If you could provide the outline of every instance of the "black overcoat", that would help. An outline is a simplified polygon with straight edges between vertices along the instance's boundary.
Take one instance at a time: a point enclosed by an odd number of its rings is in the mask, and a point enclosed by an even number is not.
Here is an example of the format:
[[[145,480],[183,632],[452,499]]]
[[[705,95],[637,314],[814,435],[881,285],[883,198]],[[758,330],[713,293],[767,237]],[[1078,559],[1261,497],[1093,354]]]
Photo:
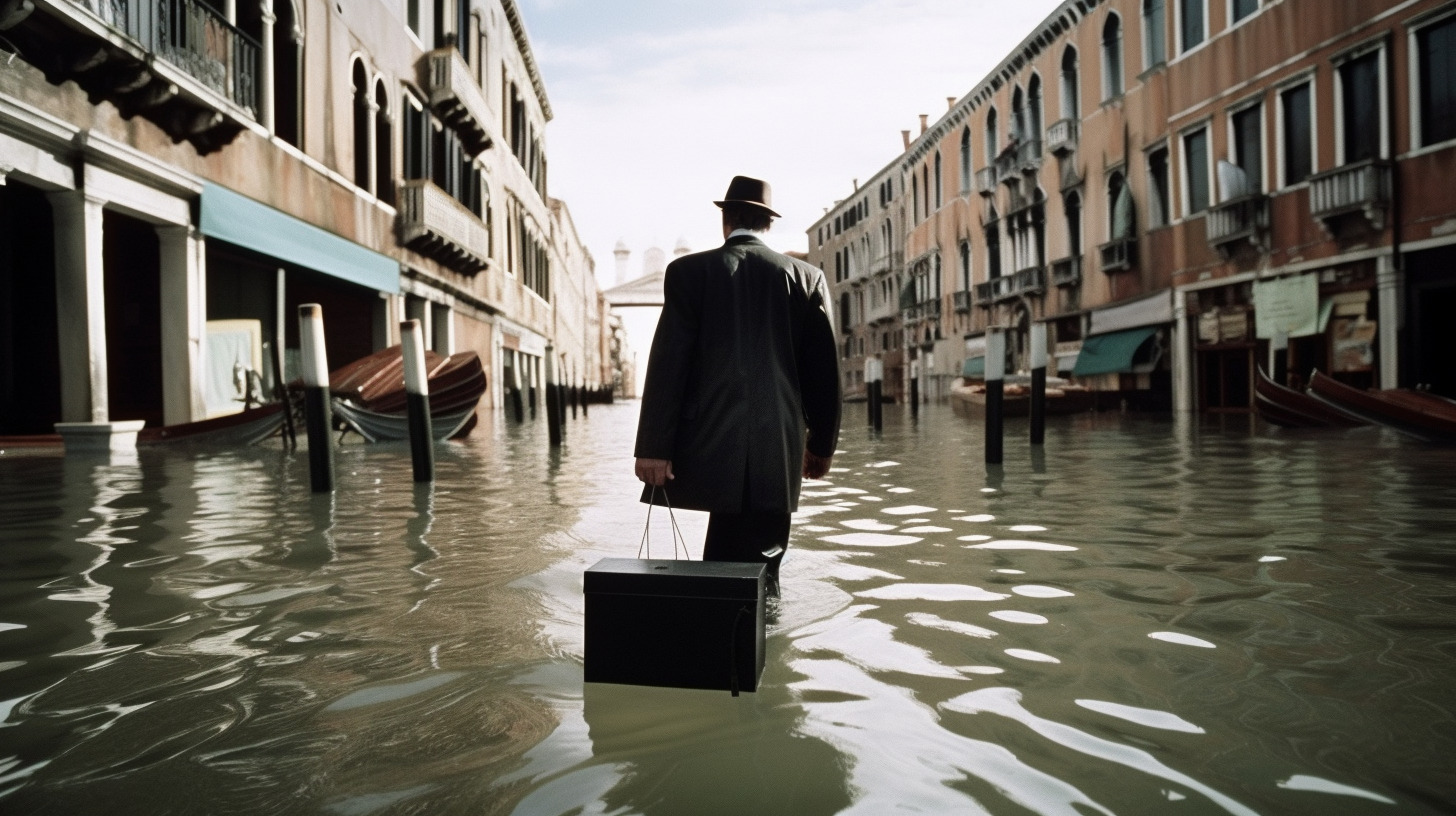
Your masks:
[[[822,270],[772,250],[754,236],[734,235],[720,248],[685,256],[670,263],[664,278],[664,306],[651,347],[635,449],[636,457],[671,460],[674,476],[665,489],[672,507],[718,512],[793,511],[797,509],[804,449],[828,458],[836,449],[841,406],[836,344],[830,316],[828,287]],[[651,501],[651,487],[644,488],[642,501]]]

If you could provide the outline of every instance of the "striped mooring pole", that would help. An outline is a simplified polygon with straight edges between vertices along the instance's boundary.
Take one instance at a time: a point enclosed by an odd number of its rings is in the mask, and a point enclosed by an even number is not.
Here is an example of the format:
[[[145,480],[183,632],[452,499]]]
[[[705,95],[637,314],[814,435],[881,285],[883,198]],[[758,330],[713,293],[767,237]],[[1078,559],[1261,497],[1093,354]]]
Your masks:
[[[402,342],[409,436],[411,447],[414,482],[432,482],[434,477],[433,435],[423,338],[420,323],[416,318],[400,323]]]

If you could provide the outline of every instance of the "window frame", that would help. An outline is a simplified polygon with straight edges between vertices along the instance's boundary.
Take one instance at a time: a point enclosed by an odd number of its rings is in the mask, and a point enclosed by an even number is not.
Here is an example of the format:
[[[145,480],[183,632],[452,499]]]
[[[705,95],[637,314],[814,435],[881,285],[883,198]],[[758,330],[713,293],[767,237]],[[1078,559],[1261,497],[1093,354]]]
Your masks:
[[[1168,22],[1167,5],[1167,0],[1141,0],[1139,14],[1141,27],[1142,65],[1144,71],[1150,70],[1156,66],[1166,64],[1168,60],[1168,35],[1167,26]],[[1151,2],[1161,3],[1162,28],[1161,53],[1156,60],[1152,59],[1151,48],[1151,33],[1153,29],[1148,22],[1147,4]]]
[[[1456,137],[1428,143],[1424,139],[1422,129],[1424,112],[1421,100],[1423,89],[1421,82],[1419,36],[1424,30],[1447,22],[1456,22],[1456,6],[1449,6],[1419,16],[1407,22],[1407,56],[1409,81],[1407,85],[1411,150],[1420,150],[1456,142]]]
[[[1310,155],[1310,176],[1319,173],[1317,97],[1317,72],[1311,69],[1271,89],[1278,103],[1275,107],[1275,148],[1278,164],[1274,188],[1281,191],[1309,183],[1307,178],[1296,181],[1290,181],[1287,163],[1285,93],[1306,85],[1309,89]]]
[[[1225,29],[1231,29],[1242,25],[1251,19],[1258,16],[1268,5],[1268,0],[1254,0],[1255,4],[1255,8],[1242,18],[1235,19],[1235,4],[1238,0],[1225,0],[1225,9],[1227,25]]]
[[[1212,130],[1211,123],[1208,118],[1178,131],[1179,180],[1180,184],[1179,204],[1182,221],[1206,214],[1214,203],[1213,198],[1216,191],[1214,185],[1212,151]],[[1190,166],[1188,156],[1188,138],[1201,131],[1205,139],[1204,175],[1205,183],[1206,201],[1202,209],[1194,211],[1190,200],[1191,186]]]
[[[1101,68],[1101,102],[1105,103],[1122,97],[1126,92],[1126,64],[1123,44],[1125,40],[1125,29],[1121,15],[1114,11],[1108,14],[1099,33],[1099,52]],[[1116,66],[1111,65],[1112,60],[1107,37],[1108,26],[1115,22],[1117,29],[1114,46],[1116,50]]]
[[[1189,0],[1174,0],[1174,27],[1176,51],[1176,57],[1181,57],[1206,45],[1211,40],[1208,0],[1191,0],[1201,5],[1202,34],[1199,42],[1189,46],[1184,42],[1183,15],[1184,5]]]
[[[1268,132],[1268,118],[1265,104],[1265,97],[1263,93],[1247,98],[1226,109],[1225,118],[1229,161],[1242,168],[1242,156],[1236,155],[1235,148],[1238,144],[1237,133],[1234,121],[1237,116],[1258,107],[1259,125],[1259,141],[1260,157],[1259,176],[1257,180],[1257,193],[1265,193],[1269,191]]]
[[[1376,57],[1377,114],[1378,140],[1376,159],[1387,159],[1391,156],[1388,120],[1390,101],[1388,92],[1389,50],[1384,33],[1378,37],[1345,50],[1331,58],[1334,105],[1333,103],[1335,166],[1342,167],[1350,163],[1346,158],[1343,73],[1342,68],[1349,63],[1372,54]]]
[[[962,130],[959,153],[960,161],[960,195],[969,195],[974,185],[974,178],[972,157],[973,148],[971,130],[967,124]]]
[[[1069,42],[1064,49],[1058,65],[1058,82],[1060,119],[1069,119],[1075,121],[1080,119],[1081,96],[1080,91],[1080,51]],[[1067,70],[1067,60],[1069,53],[1071,57],[1071,71]]]
[[[1168,139],[1164,138],[1155,144],[1144,149],[1145,176],[1147,183],[1147,228],[1154,229],[1171,225],[1175,219],[1173,208],[1174,202],[1172,194],[1172,152]],[[1163,155],[1163,182],[1164,188],[1160,197],[1156,188],[1156,178],[1152,168],[1152,157],[1160,151]],[[1160,218],[1154,219],[1155,213]],[[1157,202],[1158,208],[1153,207]]]

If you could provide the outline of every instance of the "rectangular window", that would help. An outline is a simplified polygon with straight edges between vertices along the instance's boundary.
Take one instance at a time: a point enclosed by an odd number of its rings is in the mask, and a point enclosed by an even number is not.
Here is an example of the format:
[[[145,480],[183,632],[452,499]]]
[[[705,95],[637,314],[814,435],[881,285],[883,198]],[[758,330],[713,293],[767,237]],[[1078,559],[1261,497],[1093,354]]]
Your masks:
[[[1311,101],[1312,103],[1311,84],[1305,83],[1280,93],[1283,149],[1283,185],[1288,186],[1304,182],[1313,172],[1313,137]]]
[[[404,179],[422,179],[429,178],[431,165],[430,158],[430,117],[423,107],[410,96],[406,96],[404,108]]]
[[[1166,61],[1166,35],[1165,0],[1143,0],[1143,20],[1144,70]]]
[[[1167,147],[1161,147],[1148,153],[1149,203],[1149,226],[1154,227],[1167,225],[1171,220],[1171,213],[1169,196],[1168,151]]]
[[[1260,4],[1260,0],[1232,0],[1231,9],[1232,21],[1237,22],[1253,14],[1258,8]]]
[[[1339,68],[1343,146],[1343,163],[1348,164],[1376,158],[1380,156],[1380,81],[1379,60],[1381,52],[1377,50],[1343,63]]]
[[[1430,145],[1456,138],[1456,16],[1452,16],[1417,32],[1419,99],[1420,121],[1419,126],[1421,145]]]
[[[1263,191],[1262,121],[1262,105],[1255,105],[1232,114],[1231,118],[1233,143],[1234,162],[1244,173],[1245,188],[1242,194],[1255,194]]]
[[[1209,202],[1209,149],[1207,127],[1183,135],[1183,155],[1185,171],[1185,181],[1187,213],[1191,215],[1207,209]]]
[[[1205,0],[1178,0],[1180,7],[1180,52],[1189,51],[1203,42],[1206,35]]]

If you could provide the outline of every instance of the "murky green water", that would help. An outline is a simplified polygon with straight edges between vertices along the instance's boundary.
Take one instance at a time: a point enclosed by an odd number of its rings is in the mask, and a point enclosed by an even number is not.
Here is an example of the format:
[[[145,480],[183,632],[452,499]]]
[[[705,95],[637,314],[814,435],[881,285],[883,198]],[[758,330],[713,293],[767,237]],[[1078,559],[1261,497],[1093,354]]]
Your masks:
[[[1429,449],[1374,429],[1307,434],[1107,415],[1057,419],[1049,429],[1044,457],[1031,456],[1023,423],[1009,422],[1004,470],[986,473],[977,425],[932,405],[917,422],[890,411],[882,439],[870,438],[854,405],[830,482],[806,487],[760,693],[747,695],[582,684],[582,571],[601,557],[635,555],[645,517],[629,472],[635,405],[614,405],[572,422],[564,453],[549,456],[540,426],[479,428],[471,441],[440,450],[434,489],[413,486],[406,446],[351,446],[341,454],[336,496],[310,496],[306,458],[263,449],[234,453],[145,452],[129,461],[0,454],[0,811],[8,813],[643,814],[780,813],[1292,814],[1451,813],[1456,786],[1456,449]],[[696,554],[705,518],[678,514]],[[669,553],[666,518],[654,516],[654,553]]]

